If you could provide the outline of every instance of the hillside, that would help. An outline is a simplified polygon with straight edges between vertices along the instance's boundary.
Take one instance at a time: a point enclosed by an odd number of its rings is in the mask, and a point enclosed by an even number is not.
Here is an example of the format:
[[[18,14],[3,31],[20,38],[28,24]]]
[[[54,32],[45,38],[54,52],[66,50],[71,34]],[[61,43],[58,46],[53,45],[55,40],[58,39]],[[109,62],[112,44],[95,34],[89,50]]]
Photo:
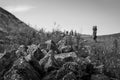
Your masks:
[[[10,47],[10,44],[26,44],[26,41],[29,37],[29,39],[34,38],[33,35],[36,35],[36,30],[32,28],[31,27],[20,20],[15,16],[9,12],[4,9],[0,7],[0,44],[4,51],[4,47],[9,45]]]

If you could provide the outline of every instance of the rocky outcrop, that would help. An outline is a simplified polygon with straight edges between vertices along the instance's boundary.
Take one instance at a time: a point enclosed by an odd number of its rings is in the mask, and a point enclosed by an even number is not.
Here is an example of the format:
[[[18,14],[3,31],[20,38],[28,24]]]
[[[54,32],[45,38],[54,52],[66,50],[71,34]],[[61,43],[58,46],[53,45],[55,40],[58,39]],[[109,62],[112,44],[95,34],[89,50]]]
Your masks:
[[[70,62],[75,60],[73,59],[78,57],[77,56],[75,52],[68,52],[70,53],[65,53],[57,54],[55,55],[55,59],[59,61],[66,62]]]
[[[19,59],[15,61],[12,67],[4,76],[4,80],[41,80],[41,76],[40,75],[27,61],[23,58],[19,58]]]
[[[77,74],[78,76],[81,71],[79,73],[80,67],[77,63],[73,62],[68,62],[66,63],[58,70],[56,75],[56,79],[59,80],[63,79],[64,80],[66,78],[68,78],[68,76],[73,74],[72,78],[77,78]],[[74,72],[76,75],[74,77]],[[72,73],[71,74],[71,72],[72,72]]]
[[[68,45],[69,46],[63,46],[65,45],[61,46],[58,48],[61,53],[65,53],[72,52],[73,51],[72,46]]]
[[[45,42],[47,44],[47,48],[48,52],[50,50],[56,51],[54,52],[59,53],[59,51],[56,44],[53,40],[48,40]]]
[[[39,47],[39,45],[30,45],[32,46],[28,46],[27,53],[34,57],[35,59],[39,61],[41,59],[44,57],[44,54]]]
[[[16,52],[17,58],[23,57],[28,55],[26,51],[27,49],[27,47],[23,45],[20,45],[20,46]]]
[[[41,59],[39,63],[42,68],[47,72],[52,71],[54,69],[55,69],[60,66],[60,62],[55,59],[54,55],[55,53],[51,50],[50,50],[43,59]]]
[[[103,75],[104,69],[104,65],[101,63],[99,63],[99,64],[95,62],[93,63],[91,59],[90,53],[87,49],[87,47],[83,46],[80,48],[80,52],[79,50],[70,52],[69,48],[65,48],[65,53],[60,53],[58,50],[58,48],[55,43],[52,40],[45,43],[47,43],[47,49],[42,49],[41,51],[40,45],[31,45],[26,47],[23,45],[21,45],[18,49],[18,50],[10,52],[6,52],[0,59],[0,80],[109,80],[108,76],[104,75],[106,74]],[[69,45],[66,46],[69,47]],[[63,47],[65,47],[64,45]]]
[[[77,79],[74,73],[72,72],[70,72],[64,76],[62,80],[77,80]]]
[[[9,52],[5,52],[4,54],[0,59],[0,80],[3,80],[3,77],[6,72],[11,68],[13,64],[16,59],[16,56],[15,51],[11,51]]]

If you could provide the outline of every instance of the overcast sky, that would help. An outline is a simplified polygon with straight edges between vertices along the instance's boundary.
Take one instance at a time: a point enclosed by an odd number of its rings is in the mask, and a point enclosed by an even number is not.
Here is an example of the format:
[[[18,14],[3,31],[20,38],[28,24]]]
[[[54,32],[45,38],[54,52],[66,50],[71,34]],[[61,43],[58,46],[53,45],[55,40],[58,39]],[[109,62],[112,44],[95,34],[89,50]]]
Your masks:
[[[0,0],[0,6],[4,8],[12,13],[17,17],[23,21],[32,25],[33,28],[39,29],[43,27],[44,28],[51,31],[53,28],[57,28],[54,25],[56,21],[56,24],[60,30],[72,30],[70,29],[76,30],[81,33],[88,34],[92,34],[92,26],[97,25],[98,27],[98,34],[100,35],[116,33],[120,32],[120,0]]]

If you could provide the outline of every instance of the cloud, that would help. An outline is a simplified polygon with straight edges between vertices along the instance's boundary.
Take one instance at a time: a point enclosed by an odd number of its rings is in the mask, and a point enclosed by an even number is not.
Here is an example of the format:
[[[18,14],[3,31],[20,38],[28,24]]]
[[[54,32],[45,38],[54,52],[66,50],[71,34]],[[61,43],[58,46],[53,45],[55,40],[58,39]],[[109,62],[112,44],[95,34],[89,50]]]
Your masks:
[[[11,12],[25,12],[30,10],[36,7],[30,6],[8,6],[6,7],[5,8],[5,9]]]

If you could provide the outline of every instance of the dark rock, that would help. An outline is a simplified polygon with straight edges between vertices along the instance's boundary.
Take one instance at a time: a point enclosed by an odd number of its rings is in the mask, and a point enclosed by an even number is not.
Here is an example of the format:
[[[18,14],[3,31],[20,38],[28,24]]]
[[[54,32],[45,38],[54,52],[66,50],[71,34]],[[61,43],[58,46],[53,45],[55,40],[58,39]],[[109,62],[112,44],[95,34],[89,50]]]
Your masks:
[[[42,77],[46,74],[45,73],[41,66],[40,65],[38,60],[36,60],[36,58],[30,54],[26,56],[25,55],[25,59],[28,63],[29,62],[30,65],[40,74],[41,74],[41,78]]]
[[[81,57],[85,58],[89,56],[90,54],[89,47],[87,46],[82,46],[82,48],[81,46],[79,50]]]
[[[35,69],[23,58],[19,58],[19,59],[15,61],[13,66],[12,67],[4,76],[4,80],[40,80],[41,76],[39,75],[37,71],[35,71]]]
[[[27,50],[25,46],[23,45],[21,45],[16,52],[17,58],[19,58],[27,55],[26,49]]]
[[[6,72],[11,68],[13,64],[16,59],[16,56],[15,51],[10,51],[12,52],[6,52],[0,59],[0,80],[2,80],[3,77]]]
[[[45,76],[42,80],[57,80],[55,77],[55,76],[57,72],[56,70],[55,70],[51,72]]]
[[[77,80],[75,74],[73,72],[69,72],[71,73],[66,74],[63,78],[62,80]]]
[[[57,48],[57,46],[53,40],[49,40],[45,42],[47,45],[47,50],[52,50],[57,52],[58,54],[59,52]]]
[[[59,62],[54,58],[54,54],[55,54],[51,49],[46,55],[45,57],[41,59],[39,63],[42,68],[47,72],[52,71],[52,70],[57,68],[58,66],[59,68]]]
[[[60,40],[57,44],[58,47],[65,46],[65,42],[66,44],[65,40]]]
[[[48,52],[44,49],[41,49],[42,53],[44,53],[45,56],[47,53]]]
[[[72,46],[68,45],[69,46],[63,46],[65,45],[61,46],[58,48],[61,53],[65,53],[72,52],[73,51]]]
[[[110,80],[108,77],[103,74],[96,74],[98,75],[93,75],[91,76],[91,80]]]
[[[77,56],[75,52],[71,52],[69,53],[65,53],[57,54],[55,55],[55,59],[59,61],[66,62],[74,61],[74,58],[77,58]]]
[[[61,80],[64,76],[71,72],[77,73],[75,74],[78,75],[80,74],[78,73],[80,69],[79,65],[77,63],[73,62],[67,62],[57,71],[56,78],[57,80]]]
[[[27,53],[34,57],[35,59],[39,61],[41,59],[44,57],[44,52],[43,54],[40,48],[39,49],[39,44],[38,46],[36,45],[30,45],[32,46],[28,46]]]

